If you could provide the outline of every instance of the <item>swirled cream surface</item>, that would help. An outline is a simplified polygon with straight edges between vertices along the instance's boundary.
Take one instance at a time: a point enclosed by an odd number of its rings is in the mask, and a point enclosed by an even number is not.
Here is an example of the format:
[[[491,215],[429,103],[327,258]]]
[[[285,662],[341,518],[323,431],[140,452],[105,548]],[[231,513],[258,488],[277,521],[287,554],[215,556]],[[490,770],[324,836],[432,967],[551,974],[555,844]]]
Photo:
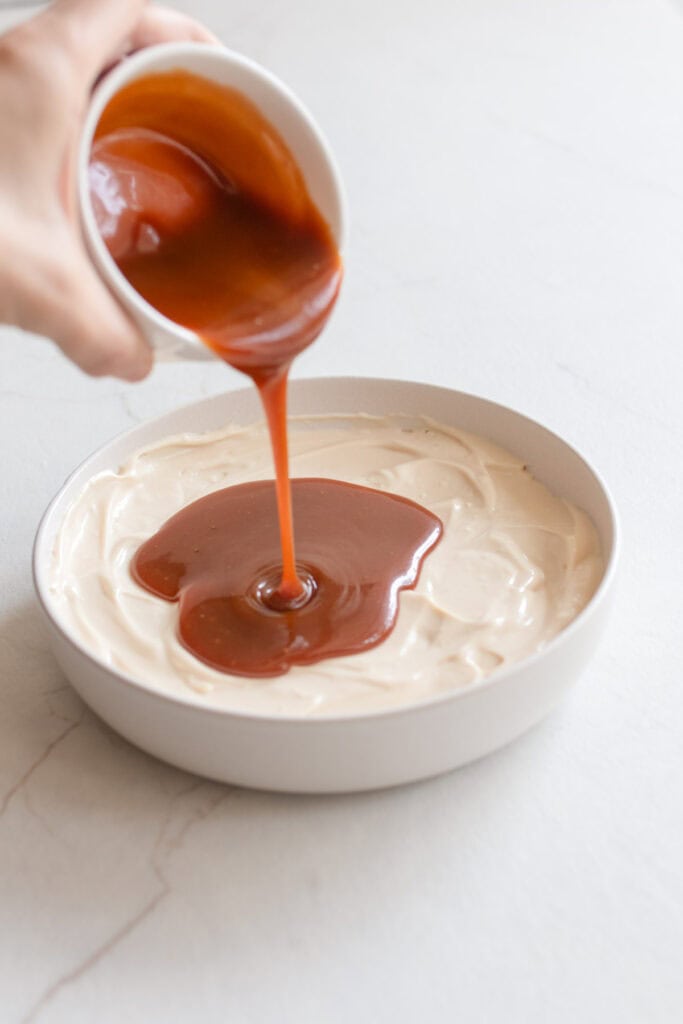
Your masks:
[[[175,436],[141,450],[117,471],[95,475],[69,509],[56,540],[49,579],[56,613],[65,627],[103,663],[161,691],[213,707],[265,714],[297,715],[359,713],[407,703],[470,684],[497,669],[537,651],[566,626],[588,602],[601,579],[603,564],[596,532],[587,515],[536,481],[519,459],[488,441],[423,418],[353,416],[291,418],[289,429],[291,476],[331,477],[404,495],[438,514],[444,525],[443,539],[425,561],[416,589],[401,593],[397,625],[383,644],[362,653],[295,668],[276,678],[256,679],[223,674],[200,662],[180,644],[176,632],[178,606],[145,592],[130,576],[130,562],[138,547],[185,505],[216,489],[272,476],[270,448],[265,425],[231,426],[217,433]]]

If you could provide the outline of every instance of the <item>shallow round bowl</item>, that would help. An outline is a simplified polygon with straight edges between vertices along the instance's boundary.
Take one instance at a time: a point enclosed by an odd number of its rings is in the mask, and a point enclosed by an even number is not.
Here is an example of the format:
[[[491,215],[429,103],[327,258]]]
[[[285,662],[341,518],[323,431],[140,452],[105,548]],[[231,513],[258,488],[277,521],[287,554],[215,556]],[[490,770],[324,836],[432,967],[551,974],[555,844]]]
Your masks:
[[[116,469],[138,449],[175,433],[218,430],[228,422],[248,424],[262,417],[254,388],[203,400],[134,428],[97,451],[73,473],[47,509],[37,533],[34,550],[34,581],[59,665],[83,699],[102,719],[137,746],[174,765],[213,779],[246,786],[292,792],[349,792],[394,785],[442,773],[485,755],[519,736],[547,714],[588,662],[603,631],[612,594],[618,544],[618,527],[613,503],[599,475],[574,448],[541,425],[512,410],[483,399],[444,388],[381,379],[335,378],[292,382],[289,411],[296,414],[349,413],[428,415],[439,421],[487,437],[524,459],[533,474],[552,490],[584,509],[595,523],[602,545],[606,569],[595,594],[581,614],[540,652],[463,689],[390,710],[365,714],[314,718],[253,715],[209,708],[192,692],[182,699],[164,694],[99,662],[60,621],[51,601],[48,573],[55,538],[67,510],[93,474]]]

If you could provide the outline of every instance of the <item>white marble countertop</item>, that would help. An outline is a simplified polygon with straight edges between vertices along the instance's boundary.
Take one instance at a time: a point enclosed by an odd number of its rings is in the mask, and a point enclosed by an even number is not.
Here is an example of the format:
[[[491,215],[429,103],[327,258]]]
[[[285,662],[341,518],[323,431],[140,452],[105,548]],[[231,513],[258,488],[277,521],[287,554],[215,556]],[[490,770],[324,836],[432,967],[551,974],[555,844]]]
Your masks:
[[[621,509],[625,538],[618,602],[607,638],[569,700],[537,730],[495,756],[437,780],[393,791],[343,798],[294,798],[242,791],[196,779],[140,753],[101,724],[70,689],[51,657],[32,596],[29,550],[40,513],[71,468],[96,446],[131,424],[208,393],[242,385],[237,375],[217,365],[159,367],[141,386],[85,379],[44,341],[7,329],[0,331],[0,424],[3,439],[0,577],[0,1021],[19,1022],[326,1024],[463,1021],[467,1024],[589,1024],[608,1021],[674,1024],[683,1019],[683,684],[680,668],[683,327],[683,8],[661,0],[465,0],[302,2],[186,0],[228,43],[272,67],[305,99],[329,134],[347,183],[352,221],[346,286],[339,311],[324,338],[298,362],[297,374],[387,375],[450,384],[520,408],[576,443],[605,473]]]

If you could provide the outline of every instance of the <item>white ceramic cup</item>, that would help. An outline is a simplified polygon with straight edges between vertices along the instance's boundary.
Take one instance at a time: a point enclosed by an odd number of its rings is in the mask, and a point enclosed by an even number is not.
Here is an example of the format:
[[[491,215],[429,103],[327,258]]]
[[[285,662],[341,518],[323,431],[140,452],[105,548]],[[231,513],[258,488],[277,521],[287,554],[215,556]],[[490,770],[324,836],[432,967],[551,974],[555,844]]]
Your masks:
[[[81,219],[85,240],[92,259],[102,277],[115,295],[137,322],[160,359],[210,359],[216,357],[194,332],[172,321],[149,304],[131,285],[117,267],[99,233],[90,197],[89,178],[89,162],[93,136],[103,110],[116,92],[133,80],[149,73],[183,69],[238,90],[253,102],[284,139],[303,174],[310,195],[330,229],[340,251],[343,247],[346,221],[346,206],[340,175],[328,144],[311,116],[294,94],[270,72],[249,59],[221,46],[188,42],[163,44],[144,49],[118,64],[100,83],[94,93],[83,127],[78,162],[78,190]]]

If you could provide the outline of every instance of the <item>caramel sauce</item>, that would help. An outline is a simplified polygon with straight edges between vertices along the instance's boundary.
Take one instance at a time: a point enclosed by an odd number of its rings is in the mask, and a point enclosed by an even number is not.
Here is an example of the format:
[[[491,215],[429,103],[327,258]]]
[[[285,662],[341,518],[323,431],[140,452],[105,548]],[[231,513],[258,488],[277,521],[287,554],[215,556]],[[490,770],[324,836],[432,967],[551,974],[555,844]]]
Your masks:
[[[104,111],[96,131],[90,161],[91,198],[99,229],[117,265],[134,288],[166,317],[191,329],[227,363],[249,375],[260,390],[271,438],[277,483],[257,482],[207,496],[176,515],[138,552],[131,570],[140,584],[163,598],[180,601],[180,638],[197,657],[226,671],[252,675],[276,675],[290,666],[376,645],[394,625],[399,589],[415,585],[421,560],[438,539],[442,527],[435,517],[408,500],[332,481],[294,481],[299,559],[295,553],[286,425],[287,374],[293,358],[316,339],[330,314],[341,284],[342,263],[331,232],[308,193],[302,173],[281,136],[250,101],[236,91],[182,70],[138,78],[116,94]]]
[[[396,618],[399,589],[414,586],[422,558],[436,543],[442,530],[438,518],[407,499],[330,479],[293,479],[292,489],[297,541],[297,568],[304,585],[303,600],[282,607],[277,596],[281,562],[273,481],[257,481],[220,490],[190,504],[170,520],[138,550],[133,563],[134,578],[155,595],[179,603],[179,633],[182,643],[206,664],[240,675],[269,676],[281,674],[291,667],[376,646],[390,631]]]

